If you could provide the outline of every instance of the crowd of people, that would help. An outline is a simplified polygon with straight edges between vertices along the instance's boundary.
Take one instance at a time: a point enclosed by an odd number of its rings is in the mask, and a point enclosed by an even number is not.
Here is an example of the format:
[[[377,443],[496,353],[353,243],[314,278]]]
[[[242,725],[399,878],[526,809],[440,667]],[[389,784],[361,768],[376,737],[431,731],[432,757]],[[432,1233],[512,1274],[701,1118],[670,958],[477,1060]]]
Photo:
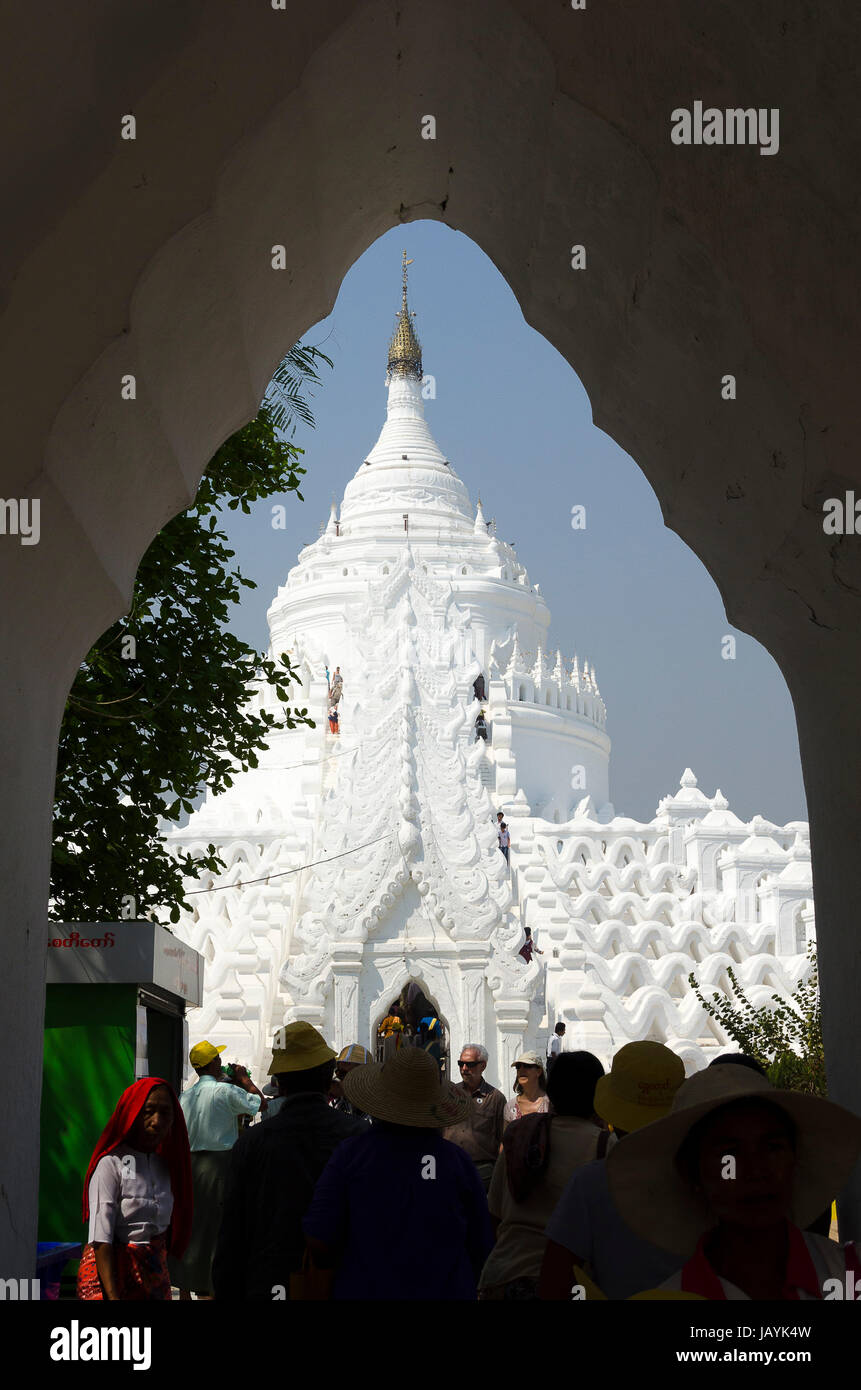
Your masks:
[[[756,1060],[728,1054],[686,1079],[682,1060],[657,1041],[630,1042],[615,1054],[609,1073],[589,1051],[565,1052],[565,1024],[557,1024],[546,1055],[524,1050],[512,1062],[513,1096],[508,1098],[484,1078],[489,1058],[483,1044],[467,1043],[458,1056],[459,1082],[446,1081],[437,1058],[423,1046],[393,1046],[378,1062],[357,1042],[336,1053],[310,1023],[295,1022],[282,1029],[269,1068],[271,1098],[258,1090],[242,1067],[223,1073],[220,1048],[202,1041],[190,1053],[198,1079],[179,1099],[160,1077],[147,1077],[125,1090],[93,1153],[84,1183],[84,1217],[90,1228],[77,1282],[81,1299],[170,1299],[174,1285],[185,1297],[249,1300],[571,1300],[681,1297],[706,1300],[817,1299],[861,1294],[861,1245],[829,1240],[831,1204],[861,1154],[861,1118],[823,1098],[774,1088]],[[391,1258],[407,1238],[411,1255],[407,1268]],[[408,1001],[414,1015],[426,1002],[417,990]]]
[[[416,982],[410,982],[390,1005],[377,1030],[379,1061],[392,1055],[406,1045],[418,1046],[430,1054],[442,1069],[445,1059],[445,1045],[443,1025],[436,1012],[435,1006]]]

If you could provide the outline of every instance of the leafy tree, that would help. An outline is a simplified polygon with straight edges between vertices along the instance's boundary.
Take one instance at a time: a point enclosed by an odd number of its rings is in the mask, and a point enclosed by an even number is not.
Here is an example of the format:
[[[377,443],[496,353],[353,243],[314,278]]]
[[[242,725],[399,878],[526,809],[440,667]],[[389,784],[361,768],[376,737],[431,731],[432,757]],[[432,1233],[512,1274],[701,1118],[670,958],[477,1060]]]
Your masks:
[[[693,973],[687,977],[694,993],[709,1015],[714,1018],[743,1052],[756,1058],[766,1069],[773,1084],[779,1087],[826,1096],[827,1091],[822,1032],[817,960],[815,943],[810,943],[807,954],[812,966],[807,983],[799,982],[788,1003],[775,993],[772,997],[776,1007],[755,1008],[747,998],[731,967],[726,970],[737,1002],[716,991],[709,1002],[702,994]]]
[[[177,821],[205,785],[217,793],[230,786],[236,771],[254,767],[273,727],[314,726],[305,709],[290,710],[288,685],[298,678],[285,655],[272,662],[226,630],[230,607],[253,582],[228,566],[234,555],[217,520],[224,507],[249,513],[252,501],[291,491],[301,500],[302,449],[290,442],[297,420],[315,423],[305,393],[320,382],[318,366],[332,361],[318,349],[296,345],[282,362],[256,418],[221,445],[202,477],[194,505],[164,526],[141,560],[129,613],[103,634],[87,655],[71,687],[60,733],[55,794],[50,915],[54,920],[93,921],[152,916],[154,908],[167,908],[173,922],[188,905],[183,896],[182,877],[226,867],[212,844],[202,857],[169,854],[159,832],[160,820]],[[272,686],[284,707],[280,717],[249,708],[257,689]]]

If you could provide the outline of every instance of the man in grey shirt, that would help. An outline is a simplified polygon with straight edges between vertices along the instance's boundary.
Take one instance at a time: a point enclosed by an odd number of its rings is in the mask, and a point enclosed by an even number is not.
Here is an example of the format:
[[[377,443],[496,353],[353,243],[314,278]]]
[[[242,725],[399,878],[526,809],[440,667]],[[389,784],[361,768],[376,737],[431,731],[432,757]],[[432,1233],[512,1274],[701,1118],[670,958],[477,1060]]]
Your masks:
[[[488,1052],[482,1045],[468,1043],[462,1048],[458,1065],[462,1079],[455,1088],[468,1094],[472,1102],[469,1119],[443,1131],[443,1137],[461,1147],[474,1162],[486,1193],[489,1188],[494,1166],[499,1153],[505,1122],[504,1118],[505,1096],[486,1082],[483,1076],[488,1060]]]

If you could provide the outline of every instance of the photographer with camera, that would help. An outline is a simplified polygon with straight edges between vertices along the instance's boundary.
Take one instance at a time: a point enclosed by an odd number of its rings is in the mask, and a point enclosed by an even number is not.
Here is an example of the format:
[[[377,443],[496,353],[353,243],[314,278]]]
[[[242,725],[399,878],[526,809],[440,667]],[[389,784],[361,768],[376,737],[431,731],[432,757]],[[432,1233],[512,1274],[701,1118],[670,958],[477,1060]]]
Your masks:
[[[267,1102],[250,1078],[247,1069],[235,1063],[223,1069],[220,1055],[226,1048],[203,1041],[191,1049],[190,1060],[199,1080],[179,1097],[185,1119],[190,1143],[194,1206],[191,1238],[183,1258],[168,1260],[172,1284],[180,1289],[180,1300],[190,1301],[192,1289],[200,1300],[213,1297],[211,1266],[222,1217],[223,1196],[231,1150],[238,1137],[238,1120],[266,1110]]]

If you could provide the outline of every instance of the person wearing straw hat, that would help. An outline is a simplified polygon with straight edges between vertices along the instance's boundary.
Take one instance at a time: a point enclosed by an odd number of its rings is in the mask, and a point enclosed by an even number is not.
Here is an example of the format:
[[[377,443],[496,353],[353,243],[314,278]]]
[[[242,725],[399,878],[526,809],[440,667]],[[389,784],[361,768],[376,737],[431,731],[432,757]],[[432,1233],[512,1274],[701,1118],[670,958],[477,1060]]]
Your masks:
[[[291,1297],[292,1276],[301,1276],[304,1252],[301,1221],[308,1207],[317,1180],[333,1151],[345,1138],[367,1132],[367,1125],[360,1119],[338,1113],[326,1103],[336,1055],[316,1029],[306,1022],[293,1022],[280,1031],[280,1046],[274,1049],[268,1075],[273,1076],[285,1101],[279,1112],[263,1124],[249,1128],[240,1137],[233,1150],[225,1193],[223,1219],[212,1267],[216,1299],[262,1300]]]
[[[370,1052],[359,1043],[351,1043],[341,1050],[335,1062],[334,1074],[329,1093],[329,1105],[335,1110],[347,1115],[355,1116],[371,1123],[371,1117],[364,1115],[347,1100],[343,1090],[343,1082],[348,1074],[357,1067],[369,1064],[373,1060]]]
[[[539,1298],[551,1300],[569,1300],[574,1283],[585,1284],[582,1271],[589,1268],[589,1287],[597,1286],[598,1293],[615,1300],[628,1298],[646,1286],[657,1285],[681,1266],[682,1259],[639,1235],[621,1215],[608,1188],[607,1162],[601,1158],[576,1169],[546,1227],[547,1242],[539,1282]],[[630,1143],[633,1132],[650,1126],[668,1113],[672,1098],[684,1081],[684,1064],[670,1049],[652,1040],[626,1044],[614,1056],[610,1072],[597,1080],[593,1102],[596,1114],[612,1125],[618,1150]]]
[[[375,1119],[360,1137],[346,1140],[332,1155],[318,1183],[303,1225],[311,1258],[317,1267],[336,1268],[332,1295],[335,1300],[476,1299],[478,1275],[493,1243],[484,1191],[472,1160],[458,1147],[443,1138],[441,1131],[462,1121],[469,1114],[470,1099],[441,1077],[437,1062],[420,1048],[405,1048],[389,1059],[356,1068],[343,1080],[344,1091],[350,1103]]]
[[[679,1272],[660,1285],[661,1291],[716,1300],[803,1300],[847,1296],[852,1281],[852,1297],[861,1298],[861,1263],[858,1245],[844,1247],[803,1229],[847,1180],[861,1153],[861,1118],[822,1097],[777,1089],[765,1078],[743,1067],[714,1067],[694,1075],[678,1089],[668,1116],[617,1146],[607,1163],[610,1189],[623,1217],[646,1239],[657,1240],[687,1259]]]

